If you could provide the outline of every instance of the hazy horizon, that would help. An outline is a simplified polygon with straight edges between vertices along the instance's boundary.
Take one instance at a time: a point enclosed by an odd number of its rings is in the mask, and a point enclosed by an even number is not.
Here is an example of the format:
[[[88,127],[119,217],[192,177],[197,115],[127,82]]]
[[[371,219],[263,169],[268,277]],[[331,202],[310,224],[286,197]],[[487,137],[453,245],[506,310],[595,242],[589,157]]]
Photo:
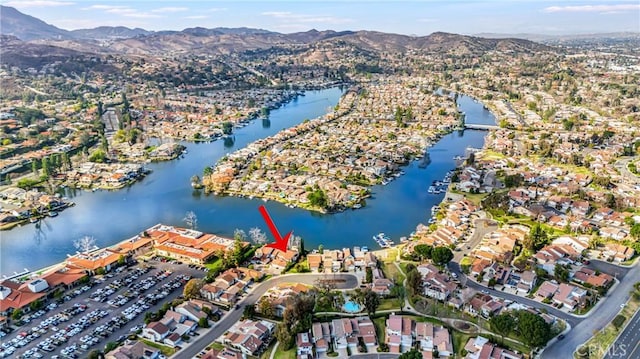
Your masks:
[[[33,16],[57,27],[68,30],[93,28],[101,26],[123,26],[154,31],[179,31],[186,28],[201,27],[208,28],[223,27],[234,28],[245,27],[285,33],[315,30],[355,31],[364,30],[422,36],[438,31],[472,35],[485,33],[498,34],[575,35],[621,32],[640,32],[640,4],[636,1],[621,0],[614,3],[589,1],[380,1],[367,2],[355,0],[342,2],[298,1],[169,1],[135,1],[12,0],[0,1],[2,5],[14,7],[25,14]]]

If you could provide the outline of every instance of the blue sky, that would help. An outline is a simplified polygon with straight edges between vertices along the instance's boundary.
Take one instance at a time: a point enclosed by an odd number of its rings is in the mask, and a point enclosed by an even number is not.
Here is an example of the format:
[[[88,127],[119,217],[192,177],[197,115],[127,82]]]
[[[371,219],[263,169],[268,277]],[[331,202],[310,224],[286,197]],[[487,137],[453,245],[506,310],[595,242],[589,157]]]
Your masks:
[[[313,29],[324,30],[372,30],[413,35],[426,35],[436,31],[442,31],[465,34],[474,34],[486,32],[503,33],[571,34],[628,31],[640,32],[640,0],[562,1],[517,1],[451,0],[378,1],[374,0],[312,1],[302,0],[280,1],[204,1],[132,0],[128,1],[42,0],[0,0],[1,4],[15,7],[21,11],[64,29],[90,28],[104,25],[115,26],[141,27],[150,30],[181,30],[188,27],[239,27],[243,26],[287,33]]]

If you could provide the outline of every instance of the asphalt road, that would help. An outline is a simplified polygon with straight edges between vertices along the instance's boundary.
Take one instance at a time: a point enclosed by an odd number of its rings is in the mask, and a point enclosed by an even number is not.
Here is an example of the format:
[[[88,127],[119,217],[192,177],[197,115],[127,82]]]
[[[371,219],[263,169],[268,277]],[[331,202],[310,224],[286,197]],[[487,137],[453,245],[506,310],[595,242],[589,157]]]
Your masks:
[[[248,305],[254,305],[265,292],[274,286],[285,283],[299,283],[311,285],[315,285],[318,279],[326,279],[345,280],[341,283],[338,283],[337,289],[352,289],[358,287],[359,284],[356,276],[351,274],[332,274],[328,275],[322,274],[294,274],[290,275],[279,276],[260,283],[254,287],[252,291],[238,303],[240,307],[239,309],[232,309],[217,322],[210,331],[201,335],[191,344],[176,354],[173,358],[192,358],[222,335],[234,324],[239,321],[243,313],[243,308]]]
[[[594,333],[603,329],[606,325],[610,323],[620,310],[622,304],[627,302],[630,293],[635,283],[640,282],[640,266],[634,265],[622,278],[618,276],[620,283],[607,295],[604,303],[597,308],[597,313],[593,313],[587,318],[572,326],[572,330],[567,334],[565,339],[554,343],[544,350],[541,357],[552,359],[570,357],[573,352],[582,346],[582,344],[592,337]],[[592,352],[596,351],[602,356],[608,348],[588,348]]]
[[[598,313],[591,313],[586,317],[580,317],[572,315],[545,304],[523,297],[488,288],[477,283],[466,279],[459,266],[459,262],[470,250],[466,247],[474,248],[484,235],[496,228],[483,226],[481,220],[477,220],[475,230],[470,239],[465,245],[462,251],[454,253],[454,258],[448,268],[459,276],[461,283],[477,290],[486,290],[489,294],[539,309],[543,309],[548,313],[566,321],[573,329],[566,335],[564,340],[556,341],[543,351],[540,357],[553,359],[571,357],[572,353],[597,332],[610,323],[620,310],[620,306],[628,300],[630,292],[633,288],[633,284],[640,282],[640,266],[636,265],[632,267],[622,267],[604,261],[592,260],[588,267],[614,276],[620,281],[605,297],[605,302],[596,309]],[[597,351],[600,358],[604,355],[607,348],[589,348],[592,352]],[[636,347],[633,356],[627,358],[640,358],[640,349]],[[632,339],[624,339],[633,344]],[[637,345],[639,338],[634,338]],[[633,320],[638,320],[637,314]]]
[[[621,334],[609,349],[603,359],[632,359],[640,357],[640,311],[637,311]]]

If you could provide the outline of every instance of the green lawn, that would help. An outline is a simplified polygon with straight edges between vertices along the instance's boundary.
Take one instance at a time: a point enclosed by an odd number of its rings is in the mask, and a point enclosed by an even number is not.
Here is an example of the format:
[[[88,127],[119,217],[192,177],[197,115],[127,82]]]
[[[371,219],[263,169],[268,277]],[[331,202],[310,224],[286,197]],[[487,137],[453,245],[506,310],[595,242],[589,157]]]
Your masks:
[[[471,335],[460,332],[453,330],[452,329],[451,333],[453,344],[454,352],[461,357],[464,357],[461,352],[468,341],[468,339],[472,337]]]
[[[376,333],[378,340],[378,342],[383,342],[385,337],[385,329],[387,316],[381,316],[381,317],[373,318],[373,321],[376,328]]]
[[[285,351],[282,350],[280,345],[279,345],[274,355],[274,359],[296,359],[297,354],[295,346],[292,349]]]
[[[400,272],[393,261],[389,261],[391,262],[383,262],[383,266],[382,269],[386,277],[392,280],[397,280],[401,283],[403,282],[405,277],[403,273]]]
[[[213,261],[205,264],[205,267],[211,271],[218,271],[222,269],[223,267],[223,261],[221,258],[217,258]]]
[[[210,348],[218,350],[222,350],[224,347],[224,345],[218,342],[214,342],[207,348]]]
[[[139,340],[151,347],[158,349],[162,352],[161,353],[167,357],[169,357],[175,353],[176,351],[174,348],[164,345],[159,344],[145,339],[139,338]]]
[[[398,298],[386,298],[385,299],[381,299],[380,304],[377,309],[378,310],[382,310],[399,309],[401,308],[401,304]]]

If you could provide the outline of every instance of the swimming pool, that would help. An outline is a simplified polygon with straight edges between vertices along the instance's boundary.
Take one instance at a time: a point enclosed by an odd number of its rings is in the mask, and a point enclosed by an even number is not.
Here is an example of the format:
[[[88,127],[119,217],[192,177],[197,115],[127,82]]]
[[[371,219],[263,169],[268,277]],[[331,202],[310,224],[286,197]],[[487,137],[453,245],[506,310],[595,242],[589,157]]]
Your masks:
[[[345,312],[354,313],[359,312],[362,310],[360,305],[355,302],[351,301],[347,301],[343,306],[343,308]]]

